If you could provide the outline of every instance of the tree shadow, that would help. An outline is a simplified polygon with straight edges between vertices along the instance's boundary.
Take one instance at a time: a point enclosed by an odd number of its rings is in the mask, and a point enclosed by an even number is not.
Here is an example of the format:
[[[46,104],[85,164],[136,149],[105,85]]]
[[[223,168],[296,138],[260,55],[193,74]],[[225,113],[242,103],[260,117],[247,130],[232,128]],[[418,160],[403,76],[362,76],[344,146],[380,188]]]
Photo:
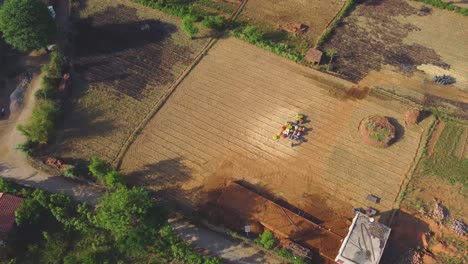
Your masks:
[[[72,109],[71,104],[66,104],[65,111],[65,117],[62,124],[59,129],[60,131],[60,136],[54,143],[59,145],[71,139],[87,139],[98,135],[100,136],[104,136],[112,134],[113,129],[117,127],[116,120],[112,120],[103,118],[103,113],[101,110],[93,109]]]
[[[132,173],[127,174],[128,181],[133,184],[144,185],[151,188],[151,186],[160,186],[165,185],[169,187],[163,189],[169,189],[178,186],[182,183],[188,181],[191,177],[191,169],[182,163],[182,158],[174,158],[160,161],[152,164],[145,164],[141,170],[130,172]]]
[[[174,60],[183,63],[188,63],[192,54],[189,48],[177,45],[169,37],[178,30],[175,25],[152,19],[140,19],[135,8],[120,5],[115,7],[110,7],[85,19],[77,21],[75,41],[75,50],[76,62],[74,66],[77,73],[90,85],[96,84],[107,87],[137,100],[142,100],[146,95],[145,90],[148,85],[154,84],[164,86],[172,82],[175,78],[171,70],[176,64]]]

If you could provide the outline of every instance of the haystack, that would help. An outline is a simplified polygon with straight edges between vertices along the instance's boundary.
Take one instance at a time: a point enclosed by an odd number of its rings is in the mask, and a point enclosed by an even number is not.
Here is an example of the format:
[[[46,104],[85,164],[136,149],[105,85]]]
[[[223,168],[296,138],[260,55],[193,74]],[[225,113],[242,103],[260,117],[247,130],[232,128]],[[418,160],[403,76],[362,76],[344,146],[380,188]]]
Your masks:
[[[360,124],[359,131],[361,135],[366,143],[378,147],[385,148],[390,146],[395,138],[395,127],[390,123],[389,119],[383,116],[379,116],[371,116],[363,119]]]
[[[419,121],[420,114],[421,112],[419,110],[415,109],[411,109],[407,111],[405,115],[405,123],[407,124],[414,125],[418,123]]]

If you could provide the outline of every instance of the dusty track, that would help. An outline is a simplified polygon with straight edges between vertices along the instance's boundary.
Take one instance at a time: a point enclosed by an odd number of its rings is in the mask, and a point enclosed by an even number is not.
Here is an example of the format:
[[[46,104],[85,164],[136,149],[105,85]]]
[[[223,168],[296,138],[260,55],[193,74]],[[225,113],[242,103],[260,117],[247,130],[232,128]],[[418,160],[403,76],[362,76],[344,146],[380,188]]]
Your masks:
[[[122,162],[122,170],[131,175],[133,180],[149,185],[155,189],[180,188],[189,197],[197,197],[198,190],[211,181],[221,182],[225,179],[244,179],[262,189],[286,200],[297,206],[316,212],[326,208],[350,210],[351,206],[362,207],[369,205],[365,198],[370,192],[382,198],[381,204],[374,206],[382,212],[391,209],[399,190],[403,178],[411,166],[422,133],[427,123],[407,128],[396,144],[387,149],[377,149],[365,145],[358,136],[357,129],[360,120],[368,115],[377,114],[393,117],[401,125],[407,107],[399,103],[368,97],[362,100],[352,100],[335,96],[337,88],[350,87],[351,83],[308,69],[242,42],[229,38],[218,42],[180,85],[166,103],[148,124],[130,147]],[[284,122],[293,119],[298,112],[308,115],[311,122],[306,125],[312,129],[307,136],[309,142],[292,149],[289,141],[274,141],[272,137]]]

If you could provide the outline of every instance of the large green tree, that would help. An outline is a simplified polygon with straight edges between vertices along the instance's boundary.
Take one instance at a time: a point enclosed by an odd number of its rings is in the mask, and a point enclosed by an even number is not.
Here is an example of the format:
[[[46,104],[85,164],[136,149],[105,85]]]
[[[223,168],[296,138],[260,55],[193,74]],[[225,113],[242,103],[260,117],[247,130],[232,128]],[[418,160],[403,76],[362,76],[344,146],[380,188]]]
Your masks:
[[[109,231],[114,238],[121,250],[131,253],[138,252],[143,253],[147,245],[157,234],[158,229],[165,220],[165,216],[157,206],[151,201],[151,197],[148,191],[142,188],[133,187],[132,189],[123,188],[110,193],[105,193],[96,209],[96,213],[93,221],[96,226],[103,228]]]
[[[0,10],[0,30],[6,42],[21,51],[25,52],[44,47],[52,42],[55,36],[56,28],[52,17],[46,5],[38,0],[6,0]]]

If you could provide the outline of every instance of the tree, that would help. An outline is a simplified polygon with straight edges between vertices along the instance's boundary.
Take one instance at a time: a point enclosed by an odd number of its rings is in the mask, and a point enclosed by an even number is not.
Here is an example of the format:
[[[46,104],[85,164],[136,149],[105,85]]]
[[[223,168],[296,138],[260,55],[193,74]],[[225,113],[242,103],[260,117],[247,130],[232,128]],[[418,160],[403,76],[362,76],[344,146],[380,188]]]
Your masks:
[[[96,178],[97,180],[102,181],[107,173],[110,171],[110,167],[108,163],[101,159],[97,157],[93,157],[90,159],[90,163],[88,167],[88,168],[92,176]]]
[[[275,239],[272,233],[268,231],[264,231],[259,237],[256,241],[259,245],[266,249],[270,249],[274,246],[275,242]]]
[[[53,101],[49,100],[41,100],[38,105],[33,111],[32,116],[28,119],[24,125],[18,125],[17,129],[32,142],[47,142],[48,140],[55,131],[55,122],[59,115],[60,111],[55,105]]]
[[[56,30],[53,19],[46,5],[40,1],[36,0],[8,0],[4,2],[3,6],[0,10],[0,31],[2,32],[6,42],[21,51],[25,52],[44,47],[52,42],[55,36]]]
[[[101,199],[99,204],[96,208],[96,213],[93,220],[96,226],[100,227],[109,231],[112,236],[121,250],[131,253],[136,252],[144,253],[146,247],[155,236],[160,226],[165,220],[165,216],[151,200],[149,192],[142,188],[133,187],[132,189],[122,188],[110,193],[106,193]]]
[[[199,32],[199,28],[196,27],[194,23],[196,22],[197,18],[191,15],[186,15],[183,19],[183,25],[182,23],[183,29],[190,38],[192,38]]]
[[[328,71],[330,71],[332,62],[334,57],[337,53],[337,50],[335,48],[331,48],[331,49],[326,50],[326,55],[330,58],[327,68]]]

